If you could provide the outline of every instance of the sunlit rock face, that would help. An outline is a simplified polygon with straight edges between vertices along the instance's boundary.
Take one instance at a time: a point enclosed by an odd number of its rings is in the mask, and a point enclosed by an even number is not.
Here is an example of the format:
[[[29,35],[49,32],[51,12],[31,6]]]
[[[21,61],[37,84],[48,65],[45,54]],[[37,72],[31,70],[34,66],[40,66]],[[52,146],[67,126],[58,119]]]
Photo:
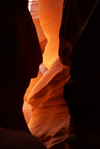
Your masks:
[[[29,129],[33,135],[35,135],[40,140],[49,148],[54,145],[58,143],[64,141],[68,134],[69,121],[70,117],[67,104],[66,103],[63,98],[63,90],[65,82],[67,82],[68,81],[70,76],[69,74],[70,68],[66,66],[65,68],[61,63],[58,57],[53,64],[51,66],[48,71],[47,70],[43,76],[34,87],[30,93],[28,97],[28,103],[25,103],[24,106],[24,110],[25,118],[27,121]],[[30,117],[30,111],[31,109],[31,115],[30,121],[27,117],[27,116],[28,113]],[[30,103],[31,107],[30,107],[29,106]],[[30,108],[28,109],[28,108],[25,107],[28,107]]]
[[[40,140],[49,148],[54,145],[65,140],[68,134],[68,130],[70,117],[67,104],[66,103],[63,98],[63,96],[64,84],[69,80],[70,76],[70,68],[66,66],[66,67],[62,65],[59,59],[58,53],[59,45],[59,31],[61,22],[62,14],[63,0],[45,0],[47,1],[39,0],[37,1],[33,0],[35,1],[30,1],[32,5],[30,5],[30,11],[37,30],[39,40],[43,55],[43,62],[40,66],[38,74],[38,77],[35,79],[31,79],[30,85],[26,92],[25,97],[25,102],[23,106],[23,110],[26,121],[31,132],[34,135]],[[36,10],[36,12],[34,11],[32,10]]]
[[[38,4],[38,0],[29,0],[28,8],[29,8],[32,18],[36,28],[39,40],[40,43],[45,40],[46,37],[45,36],[43,32],[43,30],[40,24],[40,20],[38,14],[39,7]]]
[[[89,4],[87,8],[87,2],[85,1],[76,1],[65,0],[66,3],[64,3],[67,8],[63,11],[62,25],[60,31],[60,48],[59,47],[59,30],[61,22],[62,11],[63,1],[61,0],[54,0],[49,1],[49,0],[44,1],[42,0],[34,1],[32,5],[37,11],[38,1],[39,3],[39,11],[32,13],[32,10],[30,10],[36,27],[40,43],[40,44],[43,49],[42,54],[43,52],[43,62],[40,66],[38,76],[35,80],[31,81],[30,86],[26,93],[28,93],[26,99],[27,99],[24,104],[23,109],[26,121],[31,132],[34,135],[49,148],[54,145],[65,140],[68,134],[68,130],[70,117],[67,104],[69,100],[71,104],[75,103],[72,107],[72,112],[74,107],[77,112],[75,104],[77,100],[77,105],[79,108],[78,114],[74,114],[76,119],[76,115],[80,115],[80,109],[79,104],[81,95],[84,94],[83,89],[79,89],[83,92],[82,93],[79,98],[79,102],[75,97],[72,93],[72,88],[73,78],[70,82],[71,86],[69,91],[69,87],[64,91],[64,84],[69,80],[70,76],[70,68],[68,67],[71,63],[69,57],[72,51],[76,51],[74,47],[80,36],[86,24],[82,23],[81,25],[81,19],[87,23],[88,17],[87,19],[88,13],[91,9]],[[82,44],[80,42],[81,48],[77,51],[81,51],[85,49],[87,54],[86,44],[83,45],[84,42],[88,36],[86,36],[85,40],[83,40]],[[76,66],[82,66],[80,54],[79,53],[78,58],[74,54],[76,62],[80,58]],[[75,76],[72,72],[72,67],[75,61],[71,65],[71,78],[73,77],[75,80]],[[60,50],[59,54],[63,64],[67,66],[63,66],[60,61],[58,55],[58,48]],[[67,95],[65,99],[66,99],[67,103],[65,101],[63,98],[63,91]],[[73,92],[77,93],[77,86],[73,88]],[[34,21],[36,16],[37,14],[38,21]],[[81,67],[81,70],[85,70],[83,68],[87,66],[83,64],[84,67]],[[44,38],[40,38],[42,37],[40,34],[41,31]],[[72,99],[68,94],[73,96],[73,103]],[[83,7],[84,6],[85,13],[84,14]],[[87,0],[90,4],[92,2]],[[77,73],[79,69],[74,72]],[[86,63],[86,59],[83,58],[85,61]],[[86,96],[85,94],[83,101]],[[43,31],[44,33],[46,35],[43,35]],[[46,41],[48,42],[46,46]],[[93,46],[89,48],[90,50]],[[95,46],[93,50],[94,53]],[[80,73],[78,77],[79,80]],[[84,110],[81,109],[83,113]],[[81,126],[79,124],[78,128]],[[90,31],[93,33],[93,30]],[[82,5],[85,3],[86,5]],[[40,32],[39,28],[41,28]],[[91,63],[90,59],[87,59],[90,61]],[[86,105],[82,107],[84,108]],[[90,18],[90,12],[89,15]],[[80,120],[80,118],[77,119]],[[90,5],[93,6],[95,5]],[[90,53],[89,56],[90,58]],[[86,114],[87,115],[88,111]],[[77,6],[76,3],[77,2]]]
[[[61,22],[62,14],[63,0],[47,1],[44,3],[43,1],[39,0],[29,0],[29,9],[34,23],[36,28],[40,44],[42,53],[44,53],[43,56],[43,62],[46,67],[49,68],[50,66],[55,60],[58,56],[59,42],[59,31]],[[31,84],[28,89],[24,97],[25,101],[27,97],[29,93],[29,92],[32,88],[32,83],[33,85],[34,86],[41,77],[42,76],[40,72],[39,71],[38,78],[34,79],[31,79]],[[46,45],[46,49],[45,47]]]
[[[46,47],[45,50],[43,57],[43,62],[47,68],[49,68],[53,62],[54,62],[58,55],[59,43],[59,32],[61,20],[62,12],[63,0],[46,0],[44,3],[44,0],[38,0],[39,6],[39,14],[40,22],[46,37],[47,37],[48,42]]]
[[[63,0],[50,0],[52,1],[46,0],[45,2],[42,0],[29,0],[29,9],[33,19],[34,24],[35,24],[39,40],[40,43],[44,41],[47,38],[48,43],[46,41],[45,44],[46,46],[45,51],[43,57],[43,62],[47,68],[49,68],[53,62],[54,62],[58,55],[59,43],[59,31],[61,22],[62,14]],[[46,44],[47,43],[47,46]]]

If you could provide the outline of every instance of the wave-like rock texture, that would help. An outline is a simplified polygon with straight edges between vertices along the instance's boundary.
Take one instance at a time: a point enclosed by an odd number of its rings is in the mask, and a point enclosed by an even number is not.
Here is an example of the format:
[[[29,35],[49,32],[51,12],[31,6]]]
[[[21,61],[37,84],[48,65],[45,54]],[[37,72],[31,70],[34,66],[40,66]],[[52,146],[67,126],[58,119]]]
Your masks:
[[[39,6],[39,12],[38,12],[40,20],[40,23],[42,27],[46,37],[48,41],[48,42],[45,49],[43,57],[43,62],[47,68],[49,68],[53,62],[54,62],[58,55],[59,43],[59,32],[61,21],[62,14],[63,0],[46,0],[44,3],[44,0],[38,0]]]
[[[43,62],[40,66],[38,76],[36,79],[31,79],[31,82],[29,87],[25,95],[25,101],[26,99],[28,100],[24,102],[23,109],[24,115],[29,128],[32,134],[34,135],[49,148],[56,144],[57,144],[65,140],[68,134],[68,130],[70,117],[67,104],[66,103],[63,98],[63,96],[64,84],[69,80],[70,76],[70,68],[61,64],[61,63],[58,56],[59,42],[59,32],[61,21],[63,2],[63,0],[51,0],[53,1],[46,0],[44,4],[44,0],[39,0],[37,1],[30,1],[30,11],[37,30],[38,35],[40,44],[43,49]],[[44,32],[45,35],[41,34]],[[48,41],[47,46],[46,43],[47,41]],[[36,10],[37,12],[33,11]],[[39,8],[39,13],[38,11]],[[41,30],[39,29],[42,28]]]
[[[48,69],[55,60],[58,56],[59,42],[59,31],[61,22],[62,10],[63,4],[63,0],[47,1],[46,0],[44,4],[44,1],[40,0],[29,0],[29,9],[32,16],[33,21],[35,25],[37,32],[40,44],[42,53],[43,53],[43,63]],[[31,82],[29,87],[25,94],[24,98],[26,101],[27,96],[32,88],[32,83],[33,85],[33,87],[42,76],[40,72],[39,71],[38,78],[39,79],[31,79]]]
[[[38,0],[29,0],[28,8],[29,8],[32,18],[36,28],[39,40],[40,43],[46,39],[45,35],[44,34],[43,30],[40,24],[40,21],[38,13],[39,9],[38,2]]]
[[[68,130],[70,117],[67,104],[66,103],[63,98],[63,91],[65,82],[67,82],[68,81],[70,76],[69,74],[70,68],[66,66],[66,67],[63,66],[60,61],[58,57],[57,59],[43,76],[34,87],[30,93],[28,97],[28,103],[25,103],[23,109],[24,107],[24,112],[28,125],[29,129],[33,135],[34,135],[49,148],[54,145],[65,140],[68,134]],[[31,111],[31,116],[30,120],[28,120],[27,115],[27,111],[30,115],[30,109]],[[30,103],[31,107],[29,107],[29,112],[28,109],[26,107],[27,105],[28,107]]]

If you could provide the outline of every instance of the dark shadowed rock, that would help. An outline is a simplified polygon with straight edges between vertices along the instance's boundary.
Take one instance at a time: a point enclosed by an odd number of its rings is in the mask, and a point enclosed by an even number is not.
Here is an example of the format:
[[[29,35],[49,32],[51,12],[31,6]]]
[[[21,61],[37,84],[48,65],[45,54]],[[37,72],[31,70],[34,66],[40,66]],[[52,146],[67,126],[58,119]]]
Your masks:
[[[3,149],[9,149],[7,148],[12,149],[46,149],[46,148],[36,137],[31,135],[31,134],[20,131],[16,131],[8,129],[3,129],[5,128],[0,127],[0,148]]]
[[[6,128],[20,130],[28,132],[28,128],[27,127],[22,113],[23,97],[27,87],[28,87],[30,80],[30,78],[35,77],[36,77],[38,73],[39,65],[42,61],[42,56],[38,39],[35,27],[32,21],[31,15],[30,14],[28,10],[28,1],[26,0],[21,0],[12,1],[14,0],[10,0],[8,1],[0,1],[0,54],[0,124],[1,126]]]
[[[99,17],[100,11],[100,3],[98,0],[96,1],[90,1],[86,0],[82,1],[74,0],[76,6],[77,6],[75,10],[76,15],[72,12],[71,14],[71,8],[74,3],[69,2],[69,1],[65,1],[64,9],[64,13],[62,23],[60,35],[61,40],[60,44],[60,55],[62,63],[66,65],[70,65],[71,63],[71,70],[70,72],[71,76],[70,80],[66,84],[64,88],[64,97],[68,105],[71,116],[74,124],[74,128],[75,134],[73,135],[69,135],[69,137],[65,140],[74,148],[72,149],[85,148],[91,149],[94,148],[98,148],[99,146],[98,142],[100,133],[100,109],[99,111],[100,104],[99,99],[100,95],[99,84],[100,86],[99,76],[99,72],[100,64],[99,60],[100,40],[100,28],[99,30],[100,22]],[[74,21],[72,25],[73,18],[70,18],[70,16],[75,16],[76,18],[75,23]],[[70,43],[72,46],[72,50],[68,47],[67,43]],[[68,9],[70,15],[69,16],[65,13]],[[64,59],[68,57],[70,61],[67,61],[70,63],[67,63],[66,59]],[[77,37],[73,32],[77,31]],[[72,5],[68,5],[68,2],[71,4]],[[76,42],[71,42],[74,40]],[[75,26],[78,27],[78,28],[75,28]],[[66,20],[63,19],[66,18]]]

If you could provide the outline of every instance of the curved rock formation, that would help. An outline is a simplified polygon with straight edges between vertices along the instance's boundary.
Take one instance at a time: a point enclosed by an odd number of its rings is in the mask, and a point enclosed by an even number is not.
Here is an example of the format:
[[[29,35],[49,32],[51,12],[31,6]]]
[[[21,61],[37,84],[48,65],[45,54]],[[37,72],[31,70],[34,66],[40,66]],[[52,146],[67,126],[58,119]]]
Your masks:
[[[40,43],[45,40],[46,37],[45,36],[42,28],[40,24],[40,19],[38,14],[39,8],[38,4],[38,0],[29,0],[28,8],[29,8],[32,18],[36,28],[39,40]]]
[[[29,129],[33,135],[35,135],[40,140],[49,148],[54,145],[65,140],[68,134],[69,123],[70,117],[67,104],[66,103],[63,98],[63,91],[65,82],[67,82],[68,81],[70,76],[69,74],[70,68],[66,66],[66,67],[63,66],[58,58],[46,72],[43,76],[34,87],[30,93],[28,97],[28,103],[25,103],[24,107],[24,113],[27,120],[28,123],[28,121],[26,112],[26,108],[25,106],[29,103],[31,106],[31,118],[29,121],[28,125]],[[28,112],[29,113],[30,112],[30,108]]]
[[[63,98],[63,96],[64,84],[69,80],[70,74],[69,76],[70,69],[68,66],[64,67],[61,63],[58,56],[59,42],[59,32],[61,20],[62,12],[63,0],[45,1],[39,0],[39,17],[35,15],[38,14],[38,13],[33,14],[31,9],[30,11],[33,16],[33,21],[37,19],[36,18],[40,19],[40,24],[42,27],[45,35],[48,41],[45,50],[43,54],[43,64],[40,65],[39,74],[42,77],[38,77],[36,82],[35,83],[36,78],[32,83],[32,79],[30,85],[26,93],[26,98],[28,95],[28,102],[25,102],[23,106],[24,115],[31,133],[41,140],[45,145],[49,148],[56,144],[65,140],[68,134],[68,130],[70,117],[67,104],[65,102]],[[39,31],[37,23],[36,25],[37,31]],[[35,0],[32,4],[37,3]],[[40,35],[38,32],[38,37]],[[35,5],[32,7],[35,7],[36,9]],[[41,75],[42,72],[43,76]]]
[[[61,21],[62,14],[63,0],[46,0],[44,3],[44,0],[38,0],[39,4],[39,13],[40,23],[42,27],[46,37],[48,41],[48,43],[47,43],[43,57],[43,62],[46,67],[49,68],[51,65],[55,60],[58,56],[59,42],[59,32]]]

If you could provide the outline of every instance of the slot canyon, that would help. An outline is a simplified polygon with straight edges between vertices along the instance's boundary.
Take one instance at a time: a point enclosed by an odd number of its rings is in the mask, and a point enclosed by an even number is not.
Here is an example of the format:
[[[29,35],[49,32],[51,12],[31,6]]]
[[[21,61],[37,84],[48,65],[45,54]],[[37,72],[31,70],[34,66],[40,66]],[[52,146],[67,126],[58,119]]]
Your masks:
[[[5,0],[5,1],[0,2],[0,57],[0,66],[1,70],[0,77],[0,82],[1,86],[0,91],[1,95],[0,100],[0,148],[3,149],[7,148],[14,149],[65,149],[99,149],[100,145],[100,127],[100,120],[99,81],[99,68],[100,60],[99,62],[100,38],[100,4],[99,0],[91,0],[93,1],[85,0],[23,0],[9,1]]]

